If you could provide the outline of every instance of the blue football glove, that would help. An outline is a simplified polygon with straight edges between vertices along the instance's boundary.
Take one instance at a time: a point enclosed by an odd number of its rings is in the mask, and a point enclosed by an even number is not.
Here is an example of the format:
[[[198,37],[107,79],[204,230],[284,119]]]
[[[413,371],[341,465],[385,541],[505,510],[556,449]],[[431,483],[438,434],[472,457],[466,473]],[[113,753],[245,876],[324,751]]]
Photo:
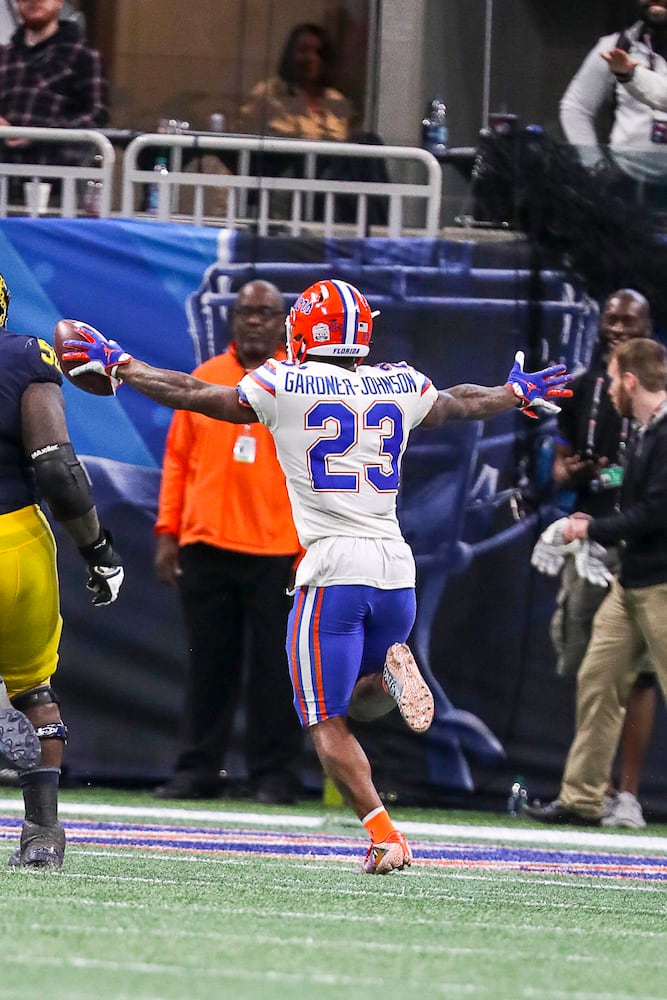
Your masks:
[[[572,397],[572,390],[560,387],[571,381],[573,376],[566,371],[565,365],[558,364],[533,373],[526,373],[523,369],[525,356],[523,351],[516,351],[514,364],[508,376],[506,384],[511,388],[519,401],[521,411],[533,419],[538,419],[539,414],[551,415],[559,413],[561,408],[544,397]]]
[[[66,340],[63,346],[67,349],[62,355],[63,361],[82,361],[82,364],[70,370],[69,374],[74,377],[89,372],[105,375],[111,378],[118,378],[118,367],[132,360],[131,356],[122,349],[118,343],[107,338],[92,326],[81,322],[77,322],[77,328],[81,336],[82,340]]]

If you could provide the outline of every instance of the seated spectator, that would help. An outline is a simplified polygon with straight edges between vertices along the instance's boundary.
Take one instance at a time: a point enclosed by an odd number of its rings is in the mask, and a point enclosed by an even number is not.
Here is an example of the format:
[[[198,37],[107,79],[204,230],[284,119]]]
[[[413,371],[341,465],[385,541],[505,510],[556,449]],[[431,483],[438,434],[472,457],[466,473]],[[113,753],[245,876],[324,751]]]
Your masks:
[[[355,132],[353,128],[353,107],[346,97],[331,85],[336,65],[336,56],[333,44],[326,30],[317,24],[303,23],[296,26],[289,35],[280,60],[277,75],[256,84],[240,111],[239,132],[265,136],[341,142],[346,141],[375,144],[382,141],[374,134]],[[379,159],[357,160],[339,157],[318,160],[318,177],[336,180],[359,180],[386,183],[388,178],[385,162]],[[278,154],[261,154],[257,160],[255,173],[270,176],[299,176],[302,169],[300,157],[291,158]],[[368,221],[372,224],[386,225],[387,212],[385,198],[370,198],[368,205]],[[355,199],[348,196],[338,196],[336,216],[338,221],[353,222],[356,218]],[[322,203],[319,197],[316,206],[316,217],[322,217]]]
[[[331,83],[335,62],[334,47],[326,29],[314,24],[299,24],[292,31],[286,43],[280,61],[277,75],[256,84],[240,111],[240,131],[245,133],[312,140],[347,141],[350,136],[351,104]]]
[[[18,0],[0,0],[0,44],[5,45],[9,42],[13,33],[19,25],[20,20],[17,8]],[[60,16],[60,20],[70,20],[79,25],[82,34],[85,34],[85,18],[82,12],[76,9],[68,0],[64,0]]]
[[[9,44],[0,48],[0,121],[1,125],[73,128],[100,128],[108,124],[108,86],[103,74],[100,54],[85,43],[77,24],[71,20],[59,20],[64,0],[16,0],[21,23],[12,36]],[[4,139],[2,154],[3,161],[38,163],[78,163],[87,161],[87,153],[81,146],[64,148],[58,144],[33,142],[21,137]]]

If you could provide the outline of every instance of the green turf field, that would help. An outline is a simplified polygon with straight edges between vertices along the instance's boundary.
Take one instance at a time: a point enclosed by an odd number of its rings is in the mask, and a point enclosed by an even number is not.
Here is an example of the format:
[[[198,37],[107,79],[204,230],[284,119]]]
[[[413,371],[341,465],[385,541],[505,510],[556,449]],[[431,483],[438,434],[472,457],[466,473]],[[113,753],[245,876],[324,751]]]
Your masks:
[[[548,830],[490,815],[397,810],[396,817],[409,834],[417,859],[411,870],[381,878],[359,874],[365,843],[363,832],[346,812],[324,812],[315,805],[288,809],[260,809],[246,803],[210,802],[159,809],[151,796],[95,790],[63,793],[61,815],[70,839],[64,870],[52,874],[0,868],[0,922],[3,946],[0,974],[1,1000],[196,1000],[213,997],[248,998],[456,998],[610,1000],[667,998],[667,828],[651,826],[645,833]],[[8,856],[20,817],[17,791],[0,789],[0,849]]]

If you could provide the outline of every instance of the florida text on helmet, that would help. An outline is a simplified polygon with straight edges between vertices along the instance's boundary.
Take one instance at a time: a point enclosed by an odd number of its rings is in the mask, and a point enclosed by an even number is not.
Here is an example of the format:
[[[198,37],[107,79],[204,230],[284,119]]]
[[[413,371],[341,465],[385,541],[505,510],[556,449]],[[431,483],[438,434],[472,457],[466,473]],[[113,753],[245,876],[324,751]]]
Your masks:
[[[365,297],[353,285],[341,280],[324,280],[311,285],[299,296],[290,310],[286,323],[288,352],[291,362],[300,363],[308,357],[319,357],[364,358],[369,352],[374,315]]]

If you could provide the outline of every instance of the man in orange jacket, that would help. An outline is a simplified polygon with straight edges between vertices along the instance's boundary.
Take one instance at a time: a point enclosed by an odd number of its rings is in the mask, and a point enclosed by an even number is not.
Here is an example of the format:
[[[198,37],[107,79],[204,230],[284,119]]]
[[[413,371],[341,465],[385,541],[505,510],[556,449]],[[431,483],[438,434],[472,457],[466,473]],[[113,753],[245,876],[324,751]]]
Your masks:
[[[166,445],[157,522],[156,572],[163,582],[178,585],[188,640],[189,656],[181,747],[173,778],[154,792],[162,799],[216,797],[221,791],[219,776],[229,745],[245,666],[248,670],[245,743],[249,783],[259,802],[288,804],[298,799],[298,766],[303,734],[293,707],[285,644],[287,619],[291,603],[287,593],[294,562],[300,550],[283,475],[269,430],[257,423],[235,426],[181,410],[173,418]],[[235,386],[247,371],[258,368],[270,357],[285,359],[284,302],[277,287],[259,279],[244,285],[238,293],[231,320],[232,341],[226,351],[200,365],[193,374],[214,384]]]

